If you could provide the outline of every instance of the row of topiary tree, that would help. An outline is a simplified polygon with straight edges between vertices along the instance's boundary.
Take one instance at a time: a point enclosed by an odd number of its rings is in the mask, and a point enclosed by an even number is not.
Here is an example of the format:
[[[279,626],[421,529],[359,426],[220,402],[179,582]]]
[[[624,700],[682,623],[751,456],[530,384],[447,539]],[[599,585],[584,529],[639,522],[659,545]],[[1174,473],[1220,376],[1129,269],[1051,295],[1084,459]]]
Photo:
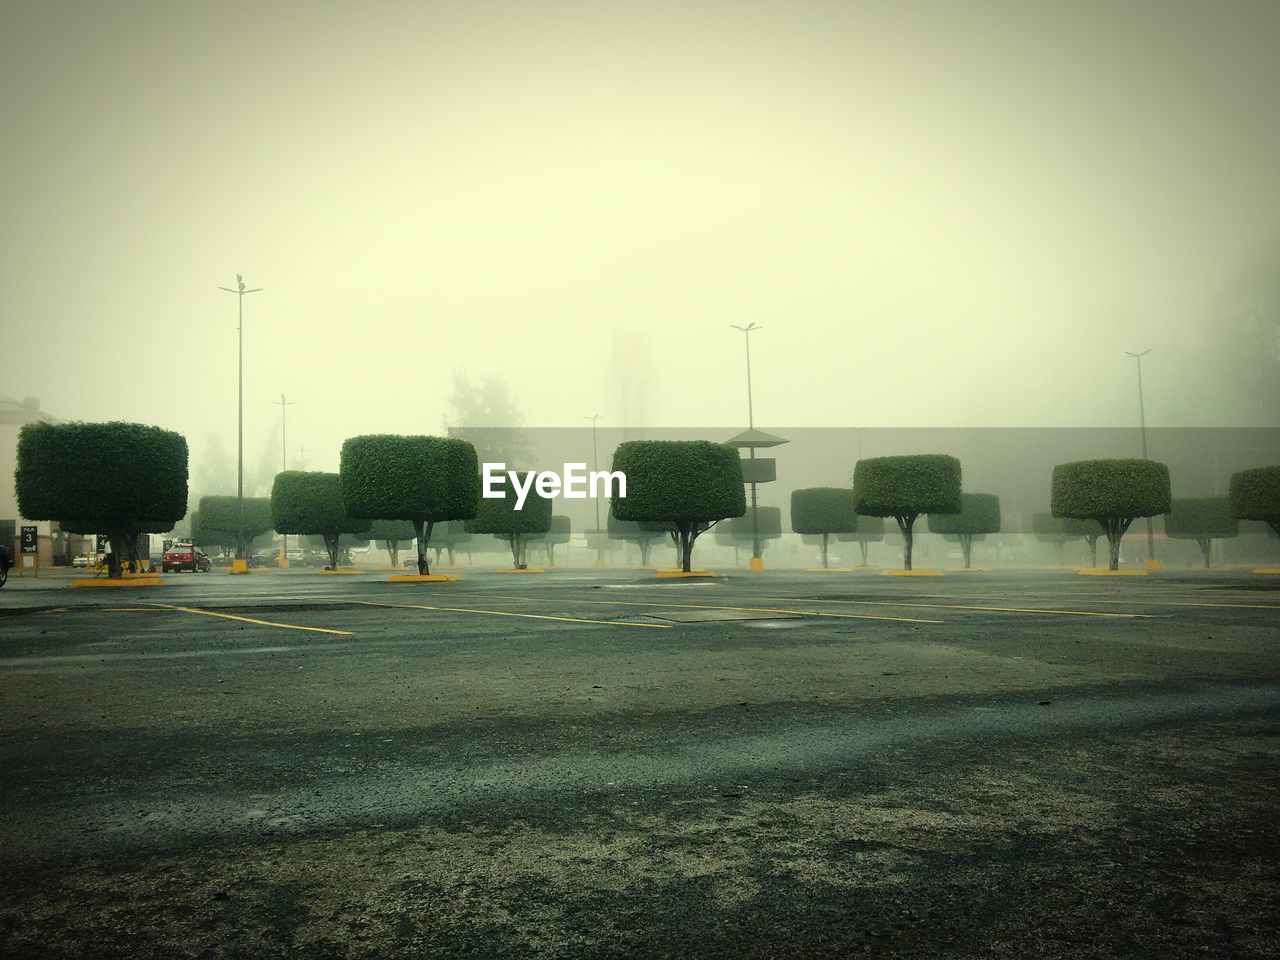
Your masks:
[[[513,497],[482,499],[476,449],[464,439],[424,436],[368,435],[348,439],[342,446],[339,473],[287,471],[277,475],[270,500],[271,528],[283,534],[321,535],[335,567],[341,535],[356,534],[397,543],[410,531],[417,542],[418,572],[429,573],[427,554],[435,525],[463,521],[467,534],[490,533],[508,541],[515,566],[524,566],[530,538],[567,535],[567,528],[553,532],[551,500],[532,491],[519,511]],[[119,576],[120,559],[136,555],[139,534],[168,531],[187,511],[187,443],[178,433],[137,423],[26,424],[20,433],[15,481],[20,513],[31,520],[56,520],[72,532],[106,532],[113,546],[112,576]],[[865,459],[857,463],[851,491],[818,487],[793,497],[793,530],[822,537],[825,562],[827,536],[857,534],[859,517],[894,518],[904,538],[904,567],[911,570],[914,523],[922,513],[930,516],[930,529],[959,540],[968,563],[973,538],[999,529],[999,504],[991,495],[962,493],[960,461],[951,456],[926,454]],[[611,469],[627,476],[627,496],[612,502],[611,527],[643,544],[666,535],[675,543],[681,569],[689,573],[696,538],[722,521],[747,514],[740,461],[734,448],[707,441],[628,441],[616,448]],[[1144,460],[1094,460],[1058,465],[1052,475],[1051,513],[1057,518],[1096,522],[1109,541],[1111,569],[1117,568],[1120,540],[1134,519],[1171,511],[1169,474],[1166,465]],[[1232,518],[1262,520],[1280,529],[1280,466],[1243,471],[1230,479],[1229,511]],[[195,520],[198,530],[223,530],[233,511],[240,526],[240,505],[232,498],[205,498]],[[265,516],[260,503],[245,502],[245,532],[259,528]]]

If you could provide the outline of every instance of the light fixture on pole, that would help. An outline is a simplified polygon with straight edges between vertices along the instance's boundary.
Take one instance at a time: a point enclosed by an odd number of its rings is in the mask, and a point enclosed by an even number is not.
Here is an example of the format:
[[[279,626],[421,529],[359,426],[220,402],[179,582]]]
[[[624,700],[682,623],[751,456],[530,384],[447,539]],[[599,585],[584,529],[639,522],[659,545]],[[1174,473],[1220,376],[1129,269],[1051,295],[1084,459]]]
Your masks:
[[[287,401],[285,396],[282,392],[279,401],[270,401],[274,404],[281,406],[282,420],[282,471],[287,470],[287,429],[286,408],[290,405],[295,405],[295,401]],[[288,567],[287,534],[282,534],[282,539],[279,558],[279,566],[283,568]]]
[[[236,274],[237,288],[218,287],[219,289],[236,294],[238,298],[238,449],[237,476],[237,535],[236,558],[232,563],[231,573],[248,573],[248,564],[244,537],[243,482],[243,299],[246,294],[260,292],[263,288],[246,289],[242,275]]]
[[[598,471],[597,421],[602,418],[598,413],[592,416],[582,418],[590,421],[592,425],[593,456],[592,467],[592,472]],[[595,507],[595,536],[599,545],[601,534],[599,497],[592,496]],[[597,544],[596,567],[604,566],[602,550]]]
[[[1149,459],[1146,433],[1145,412],[1141,359],[1150,353],[1150,349],[1137,353],[1125,351],[1126,355],[1132,357],[1136,360],[1139,398],[1142,457],[1145,460]],[[1155,557],[1153,526],[1152,517],[1146,517],[1148,556],[1148,565],[1154,565]]]
[[[740,447],[747,447],[749,451],[748,461],[744,465],[744,478],[751,486],[752,556],[748,566],[749,570],[760,571],[764,569],[758,525],[758,510],[757,483],[773,480],[776,461],[772,460],[756,462],[756,446],[772,446],[787,442],[781,438],[755,431],[754,424],[750,349],[750,333],[763,328],[752,322],[745,326],[730,324],[732,328],[744,334],[746,354],[749,430],[728,442]]]

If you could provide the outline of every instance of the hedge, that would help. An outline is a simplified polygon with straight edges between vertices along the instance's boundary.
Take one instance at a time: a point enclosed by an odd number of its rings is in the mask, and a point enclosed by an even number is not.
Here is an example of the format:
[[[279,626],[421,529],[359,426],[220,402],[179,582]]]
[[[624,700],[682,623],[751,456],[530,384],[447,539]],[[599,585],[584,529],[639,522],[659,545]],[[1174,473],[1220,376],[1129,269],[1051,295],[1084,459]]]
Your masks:
[[[904,569],[912,570],[913,524],[920,514],[954,514],[960,510],[962,474],[959,460],[949,455],[933,454],[916,454],[863,459],[856,463],[853,486],[856,512],[863,515],[895,518],[904,537]]]
[[[791,498],[791,528],[794,533],[825,535],[830,534],[853,533],[858,530],[858,520],[852,488],[815,487],[793,490]]]
[[[1276,533],[1280,535],[1280,464],[1241,471],[1232,475],[1229,487],[1229,500],[1231,516],[1240,519],[1261,521],[1268,524]]]
[[[1231,515],[1229,497],[1216,497],[1176,499],[1172,501],[1170,511],[1164,518],[1165,534],[1171,539],[1194,539],[1202,552],[1206,569],[1210,566],[1213,539],[1233,538],[1239,535],[1239,520]]]
[[[189,450],[185,438],[178,433],[138,423],[39,423],[25,424],[19,432],[14,480],[19,514],[31,520],[58,520],[66,530],[78,525],[87,532],[106,533],[113,543],[111,576],[119,576],[121,557],[134,557],[138,534],[170,530],[187,512]]]
[[[486,533],[495,535],[507,541],[511,548],[514,567],[522,570],[526,565],[525,555],[527,543],[531,535],[544,534],[550,530],[553,502],[551,498],[543,498],[531,487],[521,510],[514,509],[517,499],[516,492],[507,485],[503,485],[504,496],[500,498],[481,498],[474,518],[465,521],[465,530],[470,533]]]
[[[323,537],[330,558],[330,569],[336,569],[340,535],[345,534],[363,535],[369,526],[368,519],[348,517],[344,507],[341,479],[338,473],[291,471],[278,473],[273,484],[271,507],[274,530],[282,534],[319,535]]]
[[[723,519],[742,516],[747,511],[739,454],[735,448],[707,441],[640,441],[622,442],[615,450],[611,470],[624,472],[627,482],[627,497],[613,499],[611,512],[617,519],[653,522],[669,522],[675,525],[674,537],[678,539],[682,570],[691,571],[691,555],[694,541],[708,525]]]
[[[1082,520],[1096,520],[1107,534],[1110,548],[1110,570],[1118,569],[1119,547],[1124,534],[1134,519],[1169,512],[1171,500],[1169,471],[1164,463],[1139,459],[1099,459],[1060,464],[1053,469],[1051,488],[1051,511],[1054,516]]]

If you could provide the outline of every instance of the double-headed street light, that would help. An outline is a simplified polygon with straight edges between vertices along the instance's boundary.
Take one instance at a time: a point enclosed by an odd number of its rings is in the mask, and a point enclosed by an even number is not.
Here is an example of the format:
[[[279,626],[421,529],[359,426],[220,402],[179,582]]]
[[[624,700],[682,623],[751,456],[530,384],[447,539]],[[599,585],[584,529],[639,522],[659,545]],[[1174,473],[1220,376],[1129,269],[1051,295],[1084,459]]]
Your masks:
[[[1125,351],[1126,355],[1132,357],[1136,360],[1139,398],[1142,456],[1144,460],[1149,459],[1146,432],[1141,358],[1151,353],[1150,349],[1137,353]],[[1148,553],[1148,561],[1155,561],[1153,526],[1152,517],[1146,517]]]
[[[238,298],[238,452],[237,477],[237,536],[236,559],[232,567],[232,573],[248,573],[248,566],[244,536],[243,495],[243,299],[246,294],[260,292],[263,288],[246,289],[242,276],[237,274],[237,288],[218,287],[219,289],[236,294]]]

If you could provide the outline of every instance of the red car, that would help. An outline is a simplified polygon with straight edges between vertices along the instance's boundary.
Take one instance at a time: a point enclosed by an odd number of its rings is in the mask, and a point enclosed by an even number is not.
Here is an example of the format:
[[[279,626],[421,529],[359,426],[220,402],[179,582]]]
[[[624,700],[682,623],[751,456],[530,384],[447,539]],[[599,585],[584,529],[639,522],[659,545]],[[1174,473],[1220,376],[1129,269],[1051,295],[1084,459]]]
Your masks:
[[[162,572],[167,573],[174,571],[209,572],[211,568],[211,562],[208,556],[201,551],[190,541],[177,540],[172,542],[169,547],[162,555]]]

